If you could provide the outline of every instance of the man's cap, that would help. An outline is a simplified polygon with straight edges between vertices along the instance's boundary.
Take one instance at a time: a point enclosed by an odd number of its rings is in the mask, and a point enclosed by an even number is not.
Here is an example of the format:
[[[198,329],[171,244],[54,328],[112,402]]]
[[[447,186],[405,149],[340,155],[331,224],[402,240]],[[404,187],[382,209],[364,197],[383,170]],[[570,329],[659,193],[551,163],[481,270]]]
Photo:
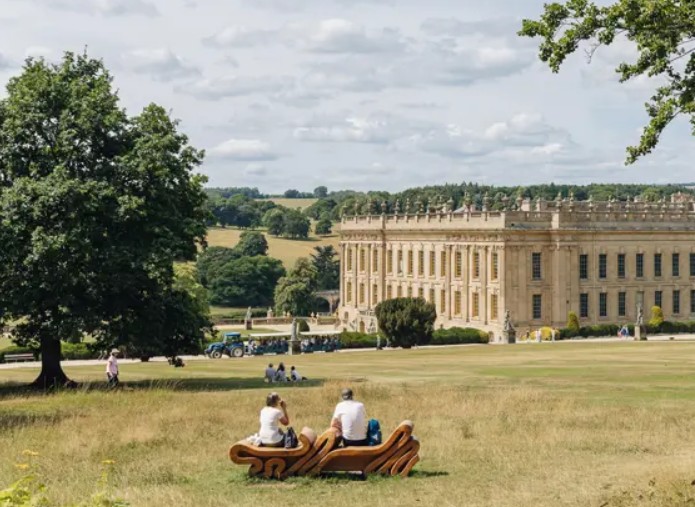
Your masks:
[[[342,391],[341,396],[343,400],[347,400],[352,399],[353,395],[353,393],[351,389],[349,388],[344,388]]]
[[[117,353],[121,352],[117,349],[116,348],[112,349],[111,353],[114,354],[112,353]]]

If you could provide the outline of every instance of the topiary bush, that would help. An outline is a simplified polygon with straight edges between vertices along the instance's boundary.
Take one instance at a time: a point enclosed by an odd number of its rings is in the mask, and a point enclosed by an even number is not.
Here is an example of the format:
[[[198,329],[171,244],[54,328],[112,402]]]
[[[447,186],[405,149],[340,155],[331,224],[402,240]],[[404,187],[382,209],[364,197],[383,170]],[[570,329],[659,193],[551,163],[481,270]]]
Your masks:
[[[473,328],[452,327],[448,329],[439,329],[434,331],[430,345],[437,345],[464,344],[475,343],[481,343],[485,344],[489,343],[489,336],[487,332]]]
[[[664,321],[664,317],[662,309],[658,306],[653,306],[651,309],[651,317],[648,323],[649,326],[657,330],[659,330]]]
[[[579,335],[580,326],[578,317],[575,312],[569,312],[568,317],[567,325],[565,329],[566,329],[566,337],[571,337]]]
[[[378,322],[378,326],[381,332],[388,340],[390,345],[408,349],[415,345],[425,345],[431,341],[434,330],[434,323],[436,319],[436,309],[434,305],[421,298],[397,298],[380,302],[375,308],[375,312]]]

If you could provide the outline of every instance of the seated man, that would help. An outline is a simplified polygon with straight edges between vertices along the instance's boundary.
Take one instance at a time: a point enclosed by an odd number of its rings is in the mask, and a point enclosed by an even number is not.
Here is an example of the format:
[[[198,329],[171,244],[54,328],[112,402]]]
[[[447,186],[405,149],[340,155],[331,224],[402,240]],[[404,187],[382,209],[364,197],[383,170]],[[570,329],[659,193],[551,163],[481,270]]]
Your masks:
[[[265,370],[265,374],[264,379],[271,383],[275,381],[276,374],[276,370],[274,368],[272,363],[271,362]]]
[[[306,377],[301,376],[301,374],[296,370],[295,366],[291,366],[291,372],[290,376],[291,380],[296,382],[299,381],[306,380]]]
[[[351,389],[346,388],[341,392],[342,401],[336,406],[332,421],[331,426],[340,428],[342,433],[343,446],[368,446],[367,431],[367,416],[363,403],[353,400],[353,393]]]

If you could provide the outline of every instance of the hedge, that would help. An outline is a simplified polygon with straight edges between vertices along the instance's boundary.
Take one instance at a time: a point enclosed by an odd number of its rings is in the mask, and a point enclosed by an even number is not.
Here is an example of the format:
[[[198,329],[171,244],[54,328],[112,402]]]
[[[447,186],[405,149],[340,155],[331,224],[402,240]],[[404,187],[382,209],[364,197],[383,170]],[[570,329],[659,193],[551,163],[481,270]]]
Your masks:
[[[368,348],[377,348],[377,334],[370,334],[355,332],[351,332],[344,331],[340,335],[341,348],[345,349]],[[382,347],[386,345],[386,340],[382,338],[381,343]]]
[[[0,363],[5,363],[5,354],[20,354],[33,353],[36,360],[38,360],[40,356],[38,351],[29,347],[17,346],[9,346],[0,350]]]
[[[441,329],[437,330],[433,333],[433,337],[430,343],[432,345],[468,344],[469,343],[489,343],[489,336],[486,332],[473,328],[467,328],[453,327],[448,329]]]
[[[560,329],[560,339],[567,339],[577,337],[596,337],[617,336],[621,326],[613,324],[602,324],[597,325],[581,327],[578,333],[568,328],[564,328]],[[695,333],[695,321],[683,322],[673,322],[665,321],[658,326],[646,325],[648,335],[661,333],[666,334],[671,333],[675,334],[682,333]],[[630,336],[634,336],[634,324],[627,325]]]
[[[64,360],[74,360],[95,359],[99,357],[99,352],[94,350],[86,344],[82,342],[78,343],[69,343],[63,342],[61,348],[61,358]]]

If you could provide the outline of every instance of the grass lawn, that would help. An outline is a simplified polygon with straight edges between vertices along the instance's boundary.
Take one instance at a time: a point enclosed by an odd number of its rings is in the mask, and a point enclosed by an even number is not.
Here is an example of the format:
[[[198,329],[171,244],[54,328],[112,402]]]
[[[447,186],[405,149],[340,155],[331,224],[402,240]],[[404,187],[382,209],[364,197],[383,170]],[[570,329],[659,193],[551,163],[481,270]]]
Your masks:
[[[291,268],[299,257],[308,257],[313,251],[314,247],[319,246],[333,245],[337,250],[340,239],[337,234],[324,237],[310,236],[307,240],[302,240],[282,238],[275,237],[265,234],[269,248],[268,255],[281,260],[286,268]],[[238,243],[242,230],[229,228],[211,227],[208,231],[207,241],[210,246],[234,247]]]
[[[136,506],[235,506],[276,504],[310,506],[590,506],[603,507],[691,505],[695,500],[695,387],[695,343],[663,342],[623,342],[461,347],[402,351],[366,352],[194,361],[179,370],[162,363],[123,364],[121,376],[130,389],[111,393],[92,388],[49,395],[12,395],[12,383],[30,381],[37,372],[25,369],[0,370],[0,487],[23,474],[14,465],[27,459],[20,454],[27,448],[41,452],[33,459],[54,505],[67,505],[86,498],[96,489],[102,459],[114,459],[112,480],[116,493]],[[259,380],[267,361],[291,363],[312,380],[300,386],[278,386],[296,430],[306,425],[318,430],[326,429],[341,386],[352,385],[371,417],[379,418],[385,435],[403,419],[412,419],[421,445],[421,460],[410,479],[370,478],[366,483],[342,478],[317,479],[301,478],[278,482],[248,480],[245,467],[232,465],[226,454],[231,443],[257,431],[257,417],[269,388]],[[67,367],[68,374],[76,380],[103,383],[103,366]]]

